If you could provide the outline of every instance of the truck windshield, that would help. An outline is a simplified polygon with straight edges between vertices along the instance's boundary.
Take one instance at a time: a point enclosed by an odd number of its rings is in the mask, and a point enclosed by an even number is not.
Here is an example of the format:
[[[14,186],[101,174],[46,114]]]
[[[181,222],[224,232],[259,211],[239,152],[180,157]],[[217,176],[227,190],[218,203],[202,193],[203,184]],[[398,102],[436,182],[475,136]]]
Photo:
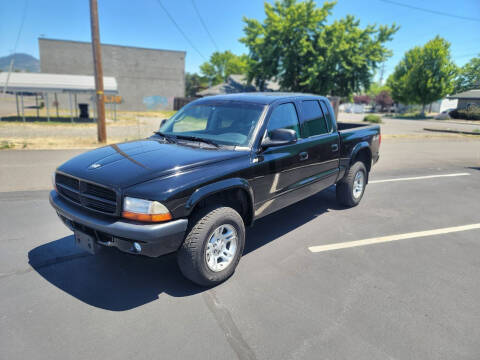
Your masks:
[[[205,103],[188,105],[181,109],[173,116],[159,129],[161,133],[167,136],[178,136],[179,139],[195,138],[202,139],[221,145],[240,146],[248,146],[250,139],[264,109],[264,105],[236,102],[214,103]]]

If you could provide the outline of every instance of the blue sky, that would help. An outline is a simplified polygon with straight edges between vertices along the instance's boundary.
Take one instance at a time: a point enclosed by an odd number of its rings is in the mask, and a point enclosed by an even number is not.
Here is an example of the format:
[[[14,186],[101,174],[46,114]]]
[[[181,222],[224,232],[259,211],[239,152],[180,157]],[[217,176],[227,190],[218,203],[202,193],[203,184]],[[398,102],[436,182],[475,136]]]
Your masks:
[[[461,65],[480,52],[480,22],[466,20],[427,13],[399,6],[379,0],[339,0],[333,11],[329,21],[351,14],[360,19],[362,25],[396,23],[402,27],[387,46],[395,52],[385,65],[386,74],[390,73],[406,51],[416,45],[423,44],[438,34],[451,42],[451,54],[457,65]],[[101,39],[104,43],[163,49],[182,50],[187,51],[186,64],[186,71],[195,72],[205,59],[192,48],[171,22],[156,0],[98,0],[99,8]],[[38,57],[38,36],[52,38],[85,41],[90,41],[90,32],[88,0],[29,0],[24,25],[18,44],[17,51],[31,54]],[[245,47],[237,41],[243,34],[242,16],[260,19],[264,19],[263,0],[194,0],[201,14],[220,50],[230,50],[238,54],[247,52]],[[215,51],[215,47],[202,27],[190,0],[162,0],[162,3],[205,58]],[[26,0],[7,1],[2,0],[0,6],[0,56],[9,55],[13,50],[20,25]],[[450,0],[395,0],[408,5],[417,6],[456,15],[480,19],[480,0],[458,0],[454,2]]]

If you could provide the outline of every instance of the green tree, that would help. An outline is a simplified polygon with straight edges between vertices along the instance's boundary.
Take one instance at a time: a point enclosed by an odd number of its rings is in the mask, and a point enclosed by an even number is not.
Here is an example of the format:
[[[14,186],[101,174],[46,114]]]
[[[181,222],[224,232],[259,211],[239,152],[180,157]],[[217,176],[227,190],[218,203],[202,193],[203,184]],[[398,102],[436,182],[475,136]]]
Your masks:
[[[247,65],[248,59],[246,55],[236,55],[229,51],[225,51],[223,52],[214,52],[211,56],[209,61],[204,63],[200,67],[200,71],[205,78],[213,85],[226,81],[229,76],[233,74],[247,74]]]
[[[451,61],[450,54],[450,43],[438,36],[423,46],[418,46],[406,52],[403,58],[395,68],[394,73],[387,79],[387,84],[392,90],[392,96],[395,101],[407,104],[418,104],[422,105],[422,114],[424,114],[426,105],[440,99],[453,91],[453,81],[456,74],[456,65]]]
[[[480,89],[480,57],[473,57],[469,62],[459,69],[458,75],[455,81],[454,93],[457,93],[474,89]]]
[[[266,17],[263,23],[253,19],[245,18],[244,37],[239,40],[249,48],[249,59],[248,76],[250,81],[254,80],[262,88],[267,80],[276,78],[284,90],[308,92],[349,97],[354,93],[369,87],[374,70],[392,53],[383,46],[398,29],[395,25],[389,26],[378,26],[369,25],[362,29],[355,17],[349,15],[326,26],[326,20],[336,2],[326,2],[319,8],[313,0],[299,2],[292,0],[281,0],[272,4],[264,3]]]
[[[196,96],[196,93],[208,87],[208,80],[205,78],[196,73],[188,73],[188,71],[185,75],[185,93],[187,97],[192,97]]]

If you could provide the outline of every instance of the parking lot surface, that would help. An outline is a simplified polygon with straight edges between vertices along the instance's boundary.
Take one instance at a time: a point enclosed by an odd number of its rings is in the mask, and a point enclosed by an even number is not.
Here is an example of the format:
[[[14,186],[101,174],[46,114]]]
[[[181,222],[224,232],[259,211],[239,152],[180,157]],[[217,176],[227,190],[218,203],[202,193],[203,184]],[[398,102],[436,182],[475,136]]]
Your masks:
[[[48,203],[51,173],[57,165],[81,151],[0,151],[0,322],[0,359],[109,359],[113,358],[230,359],[478,359],[480,355],[480,196],[480,142],[468,138],[391,140],[382,142],[380,162],[374,168],[364,198],[359,206],[347,210],[336,205],[334,190],[330,189],[260,220],[248,232],[245,253],[234,276],[222,285],[207,290],[192,284],[180,275],[174,256],[152,259],[127,255],[108,249],[93,257],[75,248],[72,235],[57,218]]]

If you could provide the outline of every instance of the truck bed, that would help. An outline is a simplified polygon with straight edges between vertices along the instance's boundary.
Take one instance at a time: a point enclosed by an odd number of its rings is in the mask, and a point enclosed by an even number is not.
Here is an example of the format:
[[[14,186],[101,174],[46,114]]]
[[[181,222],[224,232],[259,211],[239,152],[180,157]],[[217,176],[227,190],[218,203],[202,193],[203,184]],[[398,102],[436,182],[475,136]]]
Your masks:
[[[339,132],[342,132],[350,130],[359,130],[359,128],[368,128],[370,127],[375,128],[379,128],[379,126],[374,124],[362,123],[355,123],[341,122],[337,122],[337,127]]]

